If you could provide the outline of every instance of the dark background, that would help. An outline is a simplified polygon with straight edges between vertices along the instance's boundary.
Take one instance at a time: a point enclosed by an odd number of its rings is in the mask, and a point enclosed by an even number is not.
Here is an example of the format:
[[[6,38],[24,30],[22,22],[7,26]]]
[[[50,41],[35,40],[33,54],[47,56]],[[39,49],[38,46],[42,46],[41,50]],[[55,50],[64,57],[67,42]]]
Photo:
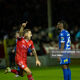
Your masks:
[[[32,29],[35,26],[41,26],[42,28],[46,28],[48,27],[48,23],[47,20],[48,22],[47,18],[48,20],[47,13],[47,0],[0,0],[0,35],[2,38],[5,34],[9,34],[12,33],[14,28],[15,28],[16,25],[18,30],[18,26],[19,26],[21,21],[24,20],[24,19],[29,21],[28,27]],[[80,5],[79,0],[51,0],[51,5],[52,9],[51,7],[52,13],[52,24],[53,26],[56,25],[57,21],[61,20],[62,19],[67,21],[69,25],[70,30],[71,29],[77,25],[79,26],[80,24]]]

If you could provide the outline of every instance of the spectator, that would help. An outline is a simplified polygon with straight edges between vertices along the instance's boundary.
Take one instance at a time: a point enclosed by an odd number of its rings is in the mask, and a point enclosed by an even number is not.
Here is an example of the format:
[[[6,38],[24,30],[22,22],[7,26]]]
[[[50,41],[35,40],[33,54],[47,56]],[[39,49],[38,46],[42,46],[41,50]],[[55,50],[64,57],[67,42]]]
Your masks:
[[[80,41],[80,29],[79,29],[75,36],[76,41]]]

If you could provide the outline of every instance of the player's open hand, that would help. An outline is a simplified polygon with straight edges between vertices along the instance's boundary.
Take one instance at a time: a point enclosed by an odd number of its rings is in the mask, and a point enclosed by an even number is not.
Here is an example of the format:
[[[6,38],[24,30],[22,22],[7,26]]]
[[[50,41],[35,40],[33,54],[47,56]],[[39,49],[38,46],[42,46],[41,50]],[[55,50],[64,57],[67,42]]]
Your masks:
[[[41,66],[41,62],[38,60],[36,60],[36,66]]]
[[[26,23],[22,23],[22,27],[26,27],[26,26],[28,23],[28,21],[24,22]]]

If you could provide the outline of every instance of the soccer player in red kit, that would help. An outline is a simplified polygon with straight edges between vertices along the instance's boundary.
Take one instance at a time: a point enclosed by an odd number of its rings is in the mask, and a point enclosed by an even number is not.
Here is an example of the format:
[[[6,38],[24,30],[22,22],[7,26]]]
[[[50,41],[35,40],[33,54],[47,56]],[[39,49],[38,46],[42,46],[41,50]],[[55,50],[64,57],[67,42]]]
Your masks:
[[[20,29],[19,35],[21,36],[17,39],[17,46],[16,46],[16,56],[15,56],[15,61],[19,67],[27,73],[28,80],[35,80],[33,79],[31,70],[27,67],[27,53],[29,48],[31,48],[32,52],[34,55],[36,60],[36,67],[38,65],[39,66],[42,64],[40,62],[38,58],[37,53],[36,53],[35,47],[34,48],[33,41],[31,40],[31,37],[32,37],[32,33],[31,33],[31,30],[28,29],[24,30],[24,26],[23,26]],[[17,70],[14,70],[14,71],[10,71],[14,73],[16,73],[19,74],[19,72]],[[24,33],[24,37],[22,37]],[[24,24],[25,25],[25,24]],[[24,30],[24,31],[23,30]]]

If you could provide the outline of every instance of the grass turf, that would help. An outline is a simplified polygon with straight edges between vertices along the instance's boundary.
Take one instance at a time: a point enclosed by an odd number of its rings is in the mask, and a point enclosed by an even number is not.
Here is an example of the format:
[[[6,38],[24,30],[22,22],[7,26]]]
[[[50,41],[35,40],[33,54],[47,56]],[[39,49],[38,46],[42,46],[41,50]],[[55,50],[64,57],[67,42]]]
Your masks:
[[[34,80],[63,80],[63,73],[61,68],[59,67],[45,67],[43,68],[31,68],[31,70],[33,74]],[[21,77],[16,78],[13,76],[16,76],[12,73],[4,74],[4,70],[2,69],[0,69],[0,80],[28,80],[25,73],[25,75],[22,79]],[[80,66],[71,66],[72,78],[72,80],[80,80]]]

